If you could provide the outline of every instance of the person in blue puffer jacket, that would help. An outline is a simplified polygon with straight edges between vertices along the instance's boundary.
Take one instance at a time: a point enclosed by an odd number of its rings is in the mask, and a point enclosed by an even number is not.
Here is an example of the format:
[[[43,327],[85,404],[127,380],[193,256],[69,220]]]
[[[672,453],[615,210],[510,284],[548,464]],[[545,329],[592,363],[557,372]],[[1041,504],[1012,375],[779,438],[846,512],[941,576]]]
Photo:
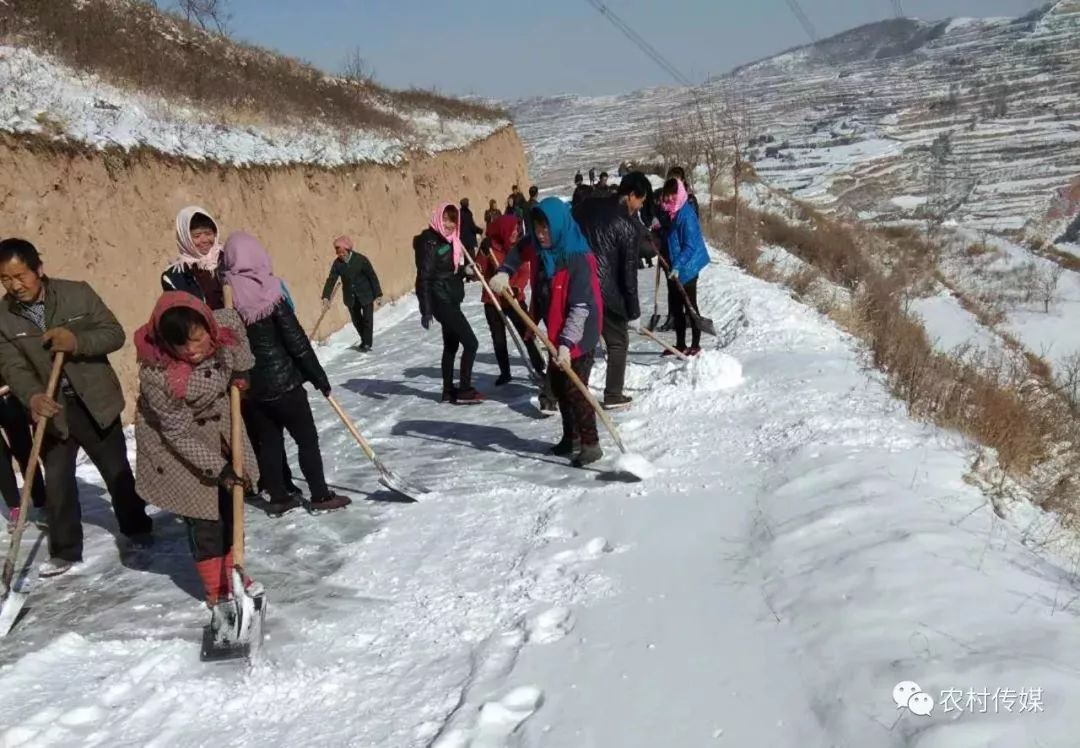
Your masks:
[[[688,314],[685,301],[677,286],[681,283],[691,304],[697,311],[697,279],[702,269],[709,264],[710,260],[696,212],[689,202],[689,196],[683,183],[675,177],[665,183],[660,204],[672,220],[666,236],[670,261],[668,293],[671,300],[676,334],[676,348],[687,355],[696,356],[700,351],[700,330],[691,317],[690,322],[692,333],[691,345],[686,347],[686,330]]]

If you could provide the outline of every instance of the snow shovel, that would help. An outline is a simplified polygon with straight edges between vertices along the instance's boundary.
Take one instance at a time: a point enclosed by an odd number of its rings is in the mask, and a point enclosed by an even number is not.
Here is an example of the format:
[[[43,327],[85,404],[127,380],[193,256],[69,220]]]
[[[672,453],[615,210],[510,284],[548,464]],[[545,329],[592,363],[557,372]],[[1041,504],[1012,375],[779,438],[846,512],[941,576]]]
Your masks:
[[[531,377],[536,384],[543,387],[545,378],[533,368],[531,360],[528,356],[527,352],[515,326],[507,320],[506,326],[523,361]],[[497,298],[490,287],[482,272],[468,252],[464,253],[476,277],[481,283],[485,290],[493,299]]]
[[[656,277],[654,295],[654,310],[645,328],[650,332],[655,331],[660,322],[660,315],[658,309],[658,297],[661,281],[661,267],[658,261],[656,268]]]
[[[689,357],[677,349],[669,345],[651,332],[645,328],[640,328],[638,331],[641,336],[651,340],[659,345],[671,354],[684,361],[688,361]]]
[[[683,300],[688,313],[697,328],[702,331],[712,336],[717,337],[717,332],[714,324],[712,320],[699,314],[691,302],[681,281],[677,279],[672,279],[678,289]],[[661,257],[661,264],[670,271],[668,264]]]
[[[14,625],[28,598],[29,590],[25,577],[19,590],[14,589],[14,575],[18,552],[30,509],[30,499],[40,454],[49,419],[41,418],[36,425],[20,497],[20,511],[17,523],[12,536],[0,579],[0,587],[4,596],[0,610],[0,638],[4,637]],[[61,376],[65,353],[59,352],[54,355],[53,363],[45,393],[50,398],[54,397]]]
[[[202,661],[217,661],[244,658],[250,659],[258,650],[262,642],[267,602],[264,591],[252,596],[245,587],[245,488],[240,484],[232,487],[232,502],[233,522],[231,586],[235,610],[235,628],[226,642],[217,641],[209,625],[204,630],[201,657]],[[233,473],[239,478],[244,478],[244,441],[239,388],[234,384],[230,388],[231,442],[230,447]],[[224,289],[226,308],[233,309],[232,288],[226,285]]]
[[[337,291],[338,285],[340,284],[336,284],[333,288],[326,308],[322,311],[315,324],[309,337],[311,340],[315,340],[318,331],[323,321],[329,310]]]
[[[415,497],[430,493],[430,489],[407,482],[388,469],[380,459],[333,396],[326,396],[327,401],[376,468],[380,474],[379,483],[385,487],[413,501],[419,500]]]
[[[618,469],[640,480],[650,476],[652,467],[645,458],[629,452],[625,446],[618,431],[590,390],[581,380],[568,364],[559,366],[574,385],[583,395],[609,432],[622,454],[618,464]],[[553,362],[557,362],[558,350],[549,338],[541,332],[536,324],[524,311],[508,290],[503,293],[504,297],[537,338],[545,341]]]

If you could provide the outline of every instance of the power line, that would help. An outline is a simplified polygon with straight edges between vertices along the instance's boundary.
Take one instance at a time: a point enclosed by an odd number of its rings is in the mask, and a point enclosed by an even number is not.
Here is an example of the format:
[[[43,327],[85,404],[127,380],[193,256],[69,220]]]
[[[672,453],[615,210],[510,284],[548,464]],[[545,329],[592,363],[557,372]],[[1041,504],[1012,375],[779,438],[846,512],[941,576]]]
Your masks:
[[[600,0],[585,0],[610,22],[633,43],[662,68],[678,83],[688,88],[693,88],[694,84],[646,40],[639,35],[624,21]]]
[[[815,28],[812,23],[799,4],[797,0],[786,0],[787,4],[815,46],[817,45],[819,38]]]

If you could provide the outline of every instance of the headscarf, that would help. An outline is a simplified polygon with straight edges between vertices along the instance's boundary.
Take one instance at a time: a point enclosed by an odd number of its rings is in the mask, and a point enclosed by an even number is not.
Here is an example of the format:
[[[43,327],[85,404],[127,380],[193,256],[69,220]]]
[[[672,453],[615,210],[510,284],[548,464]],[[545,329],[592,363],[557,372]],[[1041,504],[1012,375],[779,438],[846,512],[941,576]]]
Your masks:
[[[591,249],[586,238],[572,215],[570,206],[557,197],[548,197],[541,201],[536,209],[541,211],[547,219],[551,236],[552,246],[542,246],[538,239],[536,242],[540,250],[539,255],[544,267],[547,278],[553,278],[557,267],[565,263],[568,256],[589,253]]]
[[[519,222],[515,216],[501,216],[491,222],[487,228],[486,234],[494,249],[501,253],[506,253],[512,248],[511,243],[511,239],[515,231],[519,229]]]
[[[236,336],[229,328],[220,326],[209,307],[198,298],[185,292],[167,291],[158,299],[149,322],[136,330],[134,340],[138,364],[164,369],[169,390],[174,397],[181,399],[186,398],[188,382],[195,366],[177,357],[168,344],[161,340],[157,332],[162,316],[169,310],[180,307],[195,310],[202,318],[217,351],[223,346],[232,346],[236,344]]]
[[[333,245],[335,246],[342,243],[347,247],[349,251],[354,251],[355,245],[352,239],[349,235],[342,235],[333,240]]]
[[[232,287],[235,307],[246,324],[252,324],[270,315],[274,309],[284,298],[282,283],[273,273],[270,258],[266,251],[254,236],[245,232],[233,232],[225,243],[223,258],[224,276],[226,283]]]
[[[442,203],[433,212],[431,221],[429,225],[434,231],[451,244],[453,251],[453,259],[455,271],[461,266],[464,258],[464,247],[460,238],[460,212],[458,221],[453,234],[449,236],[446,235],[443,225],[443,216],[447,208],[455,207],[450,203]]]
[[[175,270],[184,270],[194,266],[210,272],[217,272],[223,247],[220,242],[220,233],[216,220],[204,209],[198,206],[189,206],[180,210],[176,217],[175,226],[178,254],[171,267]],[[206,216],[214,223],[217,236],[211,249],[203,256],[195,247],[191,235],[191,222],[195,215],[200,213]]]
[[[663,206],[670,216],[674,219],[681,208],[685,206],[689,197],[686,188],[681,180],[676,180],[677,184],[677,192],[673,199],[670,197],[665,198],[662,203]]]

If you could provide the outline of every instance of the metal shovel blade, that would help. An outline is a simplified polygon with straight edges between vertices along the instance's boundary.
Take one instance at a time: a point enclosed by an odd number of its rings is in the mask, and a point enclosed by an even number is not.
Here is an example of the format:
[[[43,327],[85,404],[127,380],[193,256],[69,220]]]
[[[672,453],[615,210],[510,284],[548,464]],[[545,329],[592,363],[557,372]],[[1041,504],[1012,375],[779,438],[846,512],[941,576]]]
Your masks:
[[[5,637],[14,626],[24,608],[29,596],[29,591],[20,591],[10,590],[3,600],[2,606],[0,606],[0,638]]]

